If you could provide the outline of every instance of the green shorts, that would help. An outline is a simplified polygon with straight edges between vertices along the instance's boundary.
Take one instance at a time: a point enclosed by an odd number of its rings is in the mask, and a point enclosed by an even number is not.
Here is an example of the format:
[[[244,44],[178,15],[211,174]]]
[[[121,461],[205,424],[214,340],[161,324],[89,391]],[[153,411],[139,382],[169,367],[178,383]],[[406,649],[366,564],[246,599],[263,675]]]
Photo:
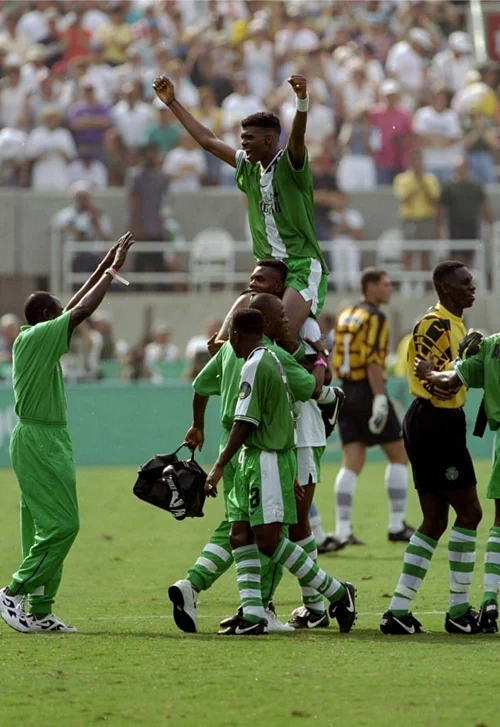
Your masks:
[[[311,301],[311,316],[317,318],[321,312],[324,304],[327,292],[327,288],[328,274],[324,272],[320,261],[313,258],[295,258],[293,259],[285,259],[284,261],[288,267],[288,273],[285,283],[286,287],[291,287],[299,292],[306,302]]]
[[[294,482],[296,475],[296,456],[295,449],[280,453],[263,451],[255,448],[243,448],[234,480],[234,488],[230,493],[227,501],[228,521],[233,522],[249,522],[252,527],[259,525],[277,522],[289,525],[297,523],[297,515],[294,491]]]
[[[486,498],[493,499],[500,499],[500,437],[497,430],[495,434],[493,458],[493,466],[488,485]]]
[[[325,450],[325,446],[318,446],[314,447],[297,447],[297,477],[298,481],[301,486],[306,486],[310,484],[318,484],[321,480],[321,459]]]
[[[227,502],[229,494],[232,490],[234,485],[234,479],[237,467],[238,467],[238,460],[241,450],[239,450],[225,467],[223,474],[223,492],[226,520],[227,518]],[[230,430],[223,429],[220,436],[219,454],[223,450],[226,445],[230,435]]]

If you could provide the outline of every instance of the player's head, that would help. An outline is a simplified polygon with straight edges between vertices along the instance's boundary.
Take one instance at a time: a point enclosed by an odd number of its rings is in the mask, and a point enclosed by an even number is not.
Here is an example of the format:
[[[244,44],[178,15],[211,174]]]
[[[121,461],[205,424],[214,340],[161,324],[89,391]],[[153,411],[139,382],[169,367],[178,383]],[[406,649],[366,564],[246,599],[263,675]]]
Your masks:
[[[231,319],[229,339],[235,353],[238,358],[246,358],[255,348],[261,344],[264,330],[264,318],[261,312],[251,308],[238,310],[234,313]]]
[[[28,325],[32,325],[59,317],[63,311],[62,305],[58,298],[48,292],[42,291],[35,291],[26,300],[24,308],[24,314]]]
[[[272,340],[282,340],[288,332],[288,319],[286,315],[284,306],[280,298],[274,295],[266,294],[258,294],[251,297],[250,304],[251,308],[260,311],[264,318],[264,333]]]
[[[241,123],[241,147],[246,153],[246,157],[251,163],[255,164],[268,158],[270,154],[276,154],[281,133],[281,125],[278,117],[272,113],[264,112],[260,112],[251,115],[243,119]]]
[[[286,264],[281,261],[273,259],[259,260],[250,277],[250,282],[248,288],[250,292],[256,294],[261,293],[265,293],[281,297],[285,289],[285,283],[288,272],[288,268]]]
[[[433,283],[440,302],[449,310],[451,308],[461,310],[472,306],[475,299],[475,287],[471,271],[462,263],[458,261],[445,261],[438,264],[433,271]]]
[[[361,290],[364,298],[375,305],[381,305],[389,302],[393,291],[391,280],[386,272],[381,268],[370,267],[362,271],[361,278]]]

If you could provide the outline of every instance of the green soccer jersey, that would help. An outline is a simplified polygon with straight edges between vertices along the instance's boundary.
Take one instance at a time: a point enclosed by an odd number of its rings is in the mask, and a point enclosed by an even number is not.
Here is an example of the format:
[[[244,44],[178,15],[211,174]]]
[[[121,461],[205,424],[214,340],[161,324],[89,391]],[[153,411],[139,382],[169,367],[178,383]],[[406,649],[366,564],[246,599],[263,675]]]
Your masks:
[[[192,385],[195,392],[202,396],[208,396],[217,395],[221,396],[221,422],[223,427],[229,431],[232,427],[239,390],[241,373],[244,363],[243,359],[238,359],[231,345],[228,340],[219,350],[217,354],[211,359],[197,376]],[[310,399],[314,390],[316,382],[314,377],[295,361],[293,357],[280,347],[272,343],[269,338],[263,337],[264,345],[277,356],[285,370],[292,395],[296,401],[306,401]]]
[[[54,319],[39,323],[34,326],[23,326],[13,346],[13,383],[15,398],[15,411],[20,419],[49,424],[53,423],[66,424],[66,402],[60,357],[68,352],[71,335],[69,328],[71,310]]]
[[[264,346],[254,350],[244,364],[242,370],[234,420],[251,422],[255,426],[244,445],[270,452],[285,452],[295,447],[295,413],[285,371],[277,357]]]
[[[455,371],[467,388],[484,388],[484,403],[489,426],[491,430],[497,430],[500,426],[500,333],[484,339],[478,353],[463,361],[458,361],[455,365]]]
[[[314,202],[312,174],[306,153],[303,167],[297,171],[292,165],[287,149],[280,151],[265,171],[261,163],[253,164],[247,159],[244,150],[236,151],[236,169],[235,176],[239,189],[248,196],[248,214],[255,260],[273,258],[282,260],[304,258],[314,258],[320,261],[324,273],[329,273],[316,238],[314,227]]]

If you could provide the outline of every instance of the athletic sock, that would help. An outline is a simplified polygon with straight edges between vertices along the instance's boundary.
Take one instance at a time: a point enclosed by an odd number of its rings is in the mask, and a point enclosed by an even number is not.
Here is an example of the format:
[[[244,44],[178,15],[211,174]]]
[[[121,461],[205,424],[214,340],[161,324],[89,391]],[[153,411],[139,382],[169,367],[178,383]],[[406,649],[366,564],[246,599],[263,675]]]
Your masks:
[[[469,593],[472,580],[476,556],[476,541],[477,531],[459,527],[452,526],[448,548],[448,553],[450,572],[450,601],[449,614],[451,618],[457,618],[465,614],[469,607]]]
[[[393,534],[401,531],[404,527],[404,519],[406,510],[408,479],[408,473],[406,465],[396,463],[394,464],[388,464],[385,471],[385,486],[389,501],[389,519],[388,532]]]
[[[256,623],[265,618],[265,613],[262,601],[261,584],[261,568],[258,547],[254,544],[249,545],[237,548],[232,552],[234,558],[241,606],[243,610],[243,617],[250,622]]]
[[[322,595],[315,589],[310,586],[301,585],[301,589],[303,604],[305,607],[319,613],[325,613],[326,611],[324,600]],[[297,541],[296,545],[302,547],[312,561],[317,562],[317,547],[314,535],[310,535],[310,536],[300,541]]]
[[[222,574],[229,568],[233,561],[232,551],[228,540],[227,544],[216,543],[210,542],[206,544],[196,562],[190,569],[186,577],[197,592],[209,589]]]
[[[280,563],[291,572],[294,576],[298,578],[301,588],[305,586],[313,588],[327,598],[330,602],[334,603],[344,596],[346,592],[345,587],[337,580],[331,577],[324,571],[311,559],[300,545],[293,543],[287,538],[283,537],[272,557],[275,562]]]
[[[317,545],[320,545],[326,540],[327,536],[325,532],[322,527],[322,523],[321,516],[318,511],[315,504],[313,502],[310,507],[309,516],[309,524],[313,535],[316,541]]]
[[[430,566],[430,562],[438,542],[416,530],[405,549],[403,568],[389,607],[389,609],[395,616],[408,614],[411,601],[412,601],[421,585],[424,578]]]
[[[486,548],[484,563],[483,598],[482,603],[488,600],[498,601],[498,591],[500,583],[500,527],[492,526],[490,530]]]
[[[336,479],[334,488],[336,504],[336,535],[341,541],[347,539],[352,533],[351,519],[353,498],[357,481],[357,476],[352,470],[342,467],[339,471]]]

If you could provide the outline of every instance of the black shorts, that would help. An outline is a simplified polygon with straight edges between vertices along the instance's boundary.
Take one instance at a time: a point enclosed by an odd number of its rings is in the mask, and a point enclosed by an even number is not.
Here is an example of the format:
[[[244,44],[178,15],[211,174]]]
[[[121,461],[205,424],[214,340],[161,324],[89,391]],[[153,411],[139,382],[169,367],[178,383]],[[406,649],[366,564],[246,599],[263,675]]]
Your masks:
[[[386,426],[380,434],[372,434],[367,426],[372,414],[373,395],[368,380],[359,382],[343,382],[342,387],[346,395],[346,400],[340,411],[338,422],[339,434],[343,445],[355,442],[362,442],[368,447],[379,445],[400,440],[402,436],[401,424],[392,404],[389,399],[389,412]]]
[[[416,398],[408,410],[403,421],[403,431],[405,447],[412,467],[415,486],[419,492],[439,493],[445,491],[472,487],[477,484],[472,460],[466,444],[466,418],[462,409],[447,409],[435,407],[428,401]]]

